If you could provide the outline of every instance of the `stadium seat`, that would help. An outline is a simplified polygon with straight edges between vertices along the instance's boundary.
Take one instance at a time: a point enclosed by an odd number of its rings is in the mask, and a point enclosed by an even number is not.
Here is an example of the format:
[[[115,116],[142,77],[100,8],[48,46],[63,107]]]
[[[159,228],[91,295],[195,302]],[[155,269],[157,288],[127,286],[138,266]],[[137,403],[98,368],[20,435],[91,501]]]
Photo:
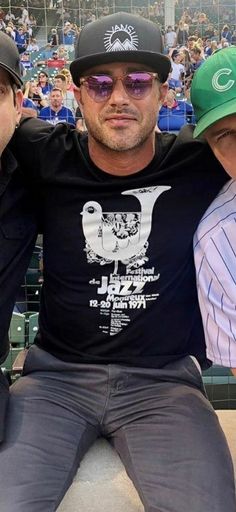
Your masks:
[[[232,376],[231,372],[229,368],[223,367],[217,365],[213,365],[212,367],[207,370],[203,372],[203,380],[208,397],[211,403],[215,409],[236,409],[236,377]]]
[[[9,338],[11,345],[20,346],[24,347],[25,341],[25,318],[24,314],[15,312],[13,312],[10,325],[9,332]]]
[[[33,313],[29,315],[28,320],[28,344],[31,345],[34,341],[35,335],[37,334],[38,328],[38,321],[39,313]]]

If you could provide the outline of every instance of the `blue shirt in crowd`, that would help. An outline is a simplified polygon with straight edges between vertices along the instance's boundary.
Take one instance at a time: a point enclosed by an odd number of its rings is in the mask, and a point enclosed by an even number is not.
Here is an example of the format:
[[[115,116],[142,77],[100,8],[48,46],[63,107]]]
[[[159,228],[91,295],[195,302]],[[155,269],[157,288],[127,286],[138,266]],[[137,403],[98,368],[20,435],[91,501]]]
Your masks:
[[[188,123],[194,123],[195,121],[193,110],[193,108],[191,104],[183,100],[175,101],[175,105],[171,108],[164,105],[160,108],[158,119],[158,126],[161,131],[178,131],[184,125]]]
[[[42,108],[39,117],[41,119],[49,122],[54,125],[55,125],[60,122],[66,122],[74,126],[75,126],[75,119],[72,112],[69,108],[63,106],[58,112],[56,112],[49,107],[46,107]]]

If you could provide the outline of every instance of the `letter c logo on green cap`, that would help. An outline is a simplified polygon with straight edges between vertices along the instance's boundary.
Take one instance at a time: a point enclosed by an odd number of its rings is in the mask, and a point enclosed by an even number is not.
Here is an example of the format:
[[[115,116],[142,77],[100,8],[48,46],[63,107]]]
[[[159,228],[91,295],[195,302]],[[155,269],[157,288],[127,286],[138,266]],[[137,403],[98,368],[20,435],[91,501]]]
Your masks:
[[[220,85],[219,80],[222,75],[230,75],[232,72],[232,70],[228,68],[222,68],[215,73],[212,78],[212,86],[216,91],[221,92],[225,92],[229,90],[234,85],[235,81],[235,80],[230,79],[225,85]]]

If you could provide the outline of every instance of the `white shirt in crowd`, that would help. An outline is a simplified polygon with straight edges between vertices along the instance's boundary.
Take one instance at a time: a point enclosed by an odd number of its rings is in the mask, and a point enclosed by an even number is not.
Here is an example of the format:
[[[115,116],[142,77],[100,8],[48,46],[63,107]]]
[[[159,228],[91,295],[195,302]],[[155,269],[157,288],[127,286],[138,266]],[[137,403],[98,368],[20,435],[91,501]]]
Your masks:
[[[223,188],[203,216],[194,237],[194,251],[199,302],[203,320],[207,349],[207,357],[214,363],[232,368],[236,368],[236,234],[236,180],[230,180]]]
[[[165,43],[167,47],[172,48],[176,45],[176,32],[174,31],[170,31],[165,33]]]
[[[185,72],[185,66],[180,63],[176,63],[172,61],[171,60],[171,65],[172,69],[171,74],[171,78],[175,80],[180,80],[181,74]]]

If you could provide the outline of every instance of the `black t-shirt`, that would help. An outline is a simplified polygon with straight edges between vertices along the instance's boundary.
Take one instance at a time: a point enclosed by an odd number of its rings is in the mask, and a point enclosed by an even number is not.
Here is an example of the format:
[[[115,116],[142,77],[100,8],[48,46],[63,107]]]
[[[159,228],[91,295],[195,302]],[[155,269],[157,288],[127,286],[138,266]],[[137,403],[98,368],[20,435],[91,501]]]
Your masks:
[[[197,357],[203,368],[207,366],[204,338],[196,291],[192,244],[193,234],[202,215],[227,178],[208,148],[203,142],[192,140],[191,127],[185,127],[177,137],[166,133],[156,135],[156,156],[148,167],[137,173],[123,177],[111,175],[97,168],[89,158],[86,135],[81,136],[67,125],[59,124],[54,128],[35,119],[23,121],[21,128],[17,130],[16,153],[24,165],[31,169],[31,176],[41,196],[41,213],[44,235],[44,278],[40,314],[40,332],[35,340],[38,345],[63,360],[77,362],[126,364],[135,366],[161,367],[170,361],[191,354]]]
[[[15,301],[17,292],[27,269],[34,246],[36,237],[36,224],[33,213],[33,206],[30,192],[25,187],[25,178],[17,167],[15,159],[9,150],[5,150],[1,158],[2,168],[0,174],[0,292],[0,363],[2,363],[6,357],[9,349],[8,336],[8,330]]]

